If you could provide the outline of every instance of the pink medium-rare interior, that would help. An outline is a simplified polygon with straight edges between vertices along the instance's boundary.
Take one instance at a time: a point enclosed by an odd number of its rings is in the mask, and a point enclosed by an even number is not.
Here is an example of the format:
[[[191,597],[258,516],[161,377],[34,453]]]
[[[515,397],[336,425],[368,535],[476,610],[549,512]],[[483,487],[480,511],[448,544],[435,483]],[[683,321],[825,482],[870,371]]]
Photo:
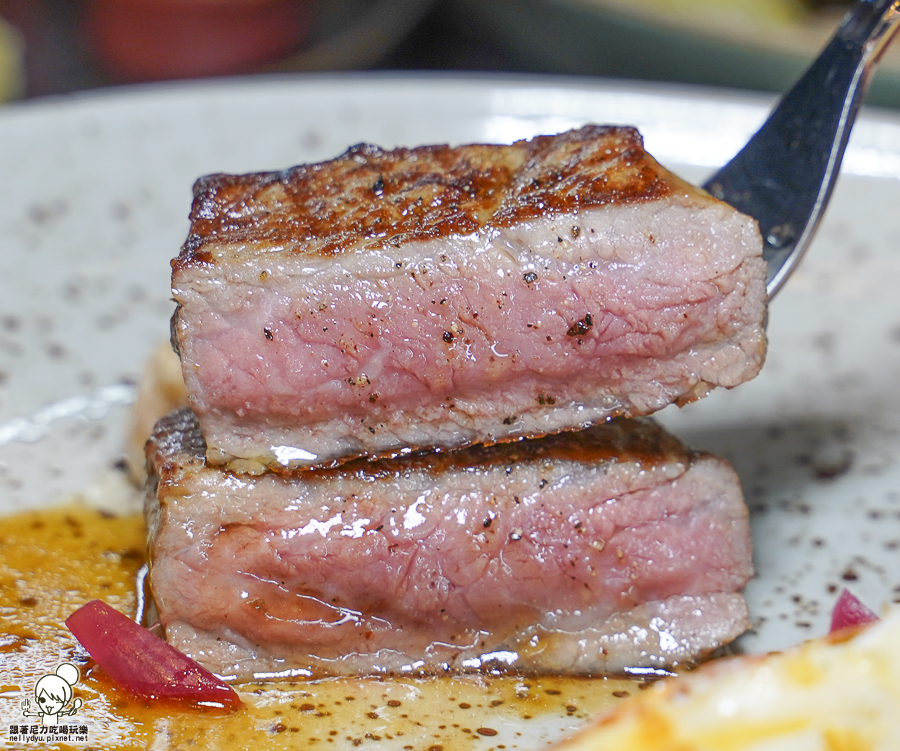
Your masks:
[[[223,271],[187,269],[175,280],[180,305],[179,333],[186,383],[211,447],[235,456],[266,457],[280,441],[327,460],[347,449],[374,454],[401,446],[458,445],[552,431],[617,414],[647,414],[672,401],[690,401],[715,385],[734,386],[756,374],[764,356],[765,271],[753,222],[721,204],[676,195],[650,203],[606,206],[577,216],[555,216],[481,235],[405,244],[396,249],[348,253],[335,259],[259,255],[241,266],[222,265]]]
[[[616,614],[675,597],[705,597],[739,592],[752,573],[747,515],[734,472],[722,462],[706,456],[675,480],[637,478],[636,491],[615,496],[632,472],[607,465],[579,469],[561,464],[550,473],[537,466],[462,472],[430,489],[423,477],[398,475],[391,482],[335,477],[302,485],[274,476],[216,479],[212,469],[161,492],[160,524],[152,540],[152,583],[162,624],[175,633],[200,632],[254,653],[256,669],[272,669],[287,654],[293,667],[330,670],[329,665],[358,655],[362,662],[383,651],[435,659],[455,652],[489,652],[515,642],[523,633],[570,634],[594,628]],[[599,669],[621,656],[598,655],[581,658],[581,670]],[[541,669],[540,658],[523,656],[532,669]],[[194,658],[196,645],[180,644]]]

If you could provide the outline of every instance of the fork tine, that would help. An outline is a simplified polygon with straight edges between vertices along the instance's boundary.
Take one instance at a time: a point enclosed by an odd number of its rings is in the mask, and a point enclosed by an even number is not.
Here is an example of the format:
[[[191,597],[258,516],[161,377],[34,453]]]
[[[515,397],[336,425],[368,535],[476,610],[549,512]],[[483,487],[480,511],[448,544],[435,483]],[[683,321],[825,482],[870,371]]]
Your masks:
[[[860,0],[846,16],[823,51],[799,80],[779,102],[763,125],[734,158],[704,183],[703,187],[713,195],[756,219],[765,242],[763,254],[768,266],[767,290],[770,298],[779,290],[805,251],[824,211],[834,186],[852,126],[867,89],[871,73],[881,54],[900,27],[900,0]]]

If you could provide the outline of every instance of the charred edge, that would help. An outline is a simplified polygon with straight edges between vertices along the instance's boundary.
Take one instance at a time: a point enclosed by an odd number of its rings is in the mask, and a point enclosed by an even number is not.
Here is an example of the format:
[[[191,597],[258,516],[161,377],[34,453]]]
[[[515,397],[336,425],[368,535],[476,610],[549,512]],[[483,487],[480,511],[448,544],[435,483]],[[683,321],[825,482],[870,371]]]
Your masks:
[[[345,159],[357,161],[368,161],[374,158],[383,158],[387,155],[394,152],[387,152],[378,145],[362,142],[349,147],[338,159]],[[406,153],[407,149],[398,149],[397,151],[401,153]]]
[[[174,273],[178,271],[190,266],[213,266],[212,254],[208,251],[203,249],[205,242],[204,238],[199,234],[195,232],[191,232],[182,246],[181,251],[177,257],[170,262]]]
[[[212,197],[216,191],[223,187],[232,185],[235,181],[235,176],[224,173],[214,173],[202,176],[195,181],[193,187],[193,194],[195,201],[199,203]]]
[[[502,150],[486,156],[478,154],[479,144],[457,147],[438,145],[388,151],[365,142],[353,146],[334,160],[292,167],[283,171],[238,175],[215,174],[201,178],[195,183],[191,233],[173,268],[214,264],[213,256],[201,248],[231,230],[219,215],[224,207],[241,205],[273,183],[282,183],[290,196],[306,195],[298,187],[326,179],[332,167],[350,163],[366,174],[372,173],[368,194],[382,196],[390,184],[390,193],[401,197],[425,183],[433,183],[459,199],[446,202],[444,215],[404,235],[387,238],[381,228],[347,228],[322,239],[321,254],[333,255],[363,241],[373,249],[417,239],[430,239],[454,233],[470,233],[485,225],[506,227],[534,216],[570,212],[593,206],[650,200],[672,192],[672,188],[658,164],[642,148],[642,139],[634,128],[590,125],[566,134],[539,137],[509,146],[484,147]],[[264,234],[268,241],[292,239],[282,237],[295,223],[271,219],[264,211],[241,226],[244,230]],[[586,172],[557,196],[555,182],[569,183],[581,164]],[[309,209],[301,202],[284,210],[304,213]],[[530,179],[530,187],[520,185],[520,180]],[[485,208],[492,213],[484,220]]]

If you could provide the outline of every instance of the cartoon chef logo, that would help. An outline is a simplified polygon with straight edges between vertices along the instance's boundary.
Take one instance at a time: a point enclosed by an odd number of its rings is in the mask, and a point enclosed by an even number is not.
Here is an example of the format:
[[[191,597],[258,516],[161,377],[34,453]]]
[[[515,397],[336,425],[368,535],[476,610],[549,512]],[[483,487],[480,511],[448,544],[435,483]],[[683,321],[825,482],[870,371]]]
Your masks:
[[[77,666],[71,663],[61,663],[54,672],[43,675],[37,682],[34,688],[35,706],[30,698],[24,698],[21,706],[23,715],[27,717],[41,717],[41,725],[58,725],[60,717],[73,715],[84,704],[80,698],[73,698],[73,686],[79,681],[80,672]]]

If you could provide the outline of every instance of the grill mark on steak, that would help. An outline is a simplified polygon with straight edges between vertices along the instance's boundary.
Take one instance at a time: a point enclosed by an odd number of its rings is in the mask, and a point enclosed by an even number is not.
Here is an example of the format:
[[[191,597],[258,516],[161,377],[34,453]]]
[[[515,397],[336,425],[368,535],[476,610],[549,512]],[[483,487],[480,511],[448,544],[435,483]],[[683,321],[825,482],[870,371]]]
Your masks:
[[[288,250],[293,253],[328,256],[359,248],[382,249],[406,243],[511,226],[539,216],[576,212],[585,208],[653,200],[669,195],[680,185],[643,150],[642,139],[635,128],[590,125],[558,136],[543,136],[506,146],[428,146],[387,150],[361,143],[329,162],[298,166],[284,171],[235,176],[219,174],[202,178],[195,183],[190,235],[173,267],[216,263],[207,246],[219,242],[233,244],[254,243],[255,252]]]

